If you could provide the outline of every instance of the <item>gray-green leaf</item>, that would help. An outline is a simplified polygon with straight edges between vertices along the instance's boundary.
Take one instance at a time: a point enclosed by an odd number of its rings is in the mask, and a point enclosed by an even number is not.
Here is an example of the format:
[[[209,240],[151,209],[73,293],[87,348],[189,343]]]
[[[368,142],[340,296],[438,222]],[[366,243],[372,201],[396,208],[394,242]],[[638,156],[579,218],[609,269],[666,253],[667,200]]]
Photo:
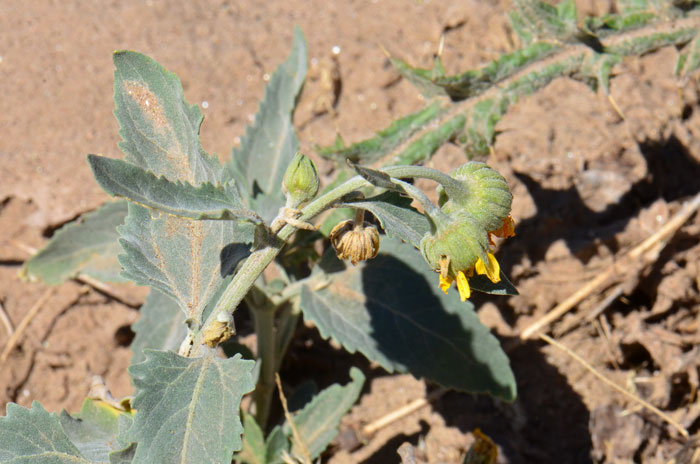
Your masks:
[[[384,238],[378,258],[332,274],[317,273],[316,279],[302,289],[301,306],[305,317],[315,323],[324,338],[332,337],[351,352],[359,351],[388,370],[406,372],[464,391],[488,393],[505,400],[513,400],[516,394],[516,384],[509,362],[498,341],[478,319],[470,302],[461,303],[456,292],[445,296],[438,288],[438,277],[428,267],[421,256],[412,246]]]
[[[216,186],[208,182],[203,183],[195,187],[190,183],[178,181],[172,182],[163,176],[159,177],[148,171],[133,164],[117,159],[112,159],[95,155],[89,155],[88,160],[97,181],[104,190],[111,195],[122,197],[140,205],[180,217],[199,220],[203,219],[224,220],[244,219],[258,223],[263,222],[258,216],[243,205],[235,185],[231,182]]]
[[[226,171],[229,177],[237,180],[240,185],[245,187],[250,207],[260,214],[265,220],[270,221],[284,204],[284,199],[281,188],[284,174],[288,165],[297,151],[299,143],[294,130],[292,118],[296,103],[296,98],[305,81],[307,62],[306,44],[303,34],[299,28],[295,28],[292,49],[286,61],[278,67],[267,86],[253,125],[248,128],[239,148],[233,150],[230,162],[226,166]]]
[[[124,279],[120,277],[121,267],[116,257],[121,251],[118,241],[117,226],[123,223],[127,212],[127,205],[125,201],[109,202],[59,229],[45,246],[25,264],[24,272],[30,280],[42,279],[48,285],[59,284],[81,272],[103,281],[123,282]]]
[[[126,254],[119,257],[124,269],[124,276],[138,284],[151,286],[174,298],[187,316],[199,321],[207,306],[231,277],[238,261],[247,255],[253,236],[252,225],[233,221],[194,221],[165,214],[159,214],[131,203],[125,225],[119,228],[120,240]]]
[[[39,403],[34,401],[30,410],[13,403],[8,403],[6,417],[0,417],[0,462],[11,464],[37,464],[88,463],[92,462],[84,457],[79,450],[71,441],[64,431],[56,414],[48,413]]]
[[[184,339],[187,333],[184,314],[180,309],[176,301],[156,289],[152,289],[141,308],[139,320],[132,327],[136,335],[131,344],[132,355],[131,364],[135,364],[145,360],[144,349],[152,349],[166,351],[176,351]]]
[[[138,443],[133,463],[223,463],[230,462],[233,452],[241,448],[241,434],[243,430],[239,417],[240,402],[243,395],[255,388],[250,374],[255,362],[243,360],[238,356],[228,359],[217,358],[212,353],[197,359],[183,358],[174,353],[148,350],[146,362],[131,366],[129,370],[137,392],[133,404],[137,412],[127,434],[129,440]]]
[[[411,207],[412,199],[400,195],[394,192],[387,192],[380,195],[361,201],[347,203],[340,205],[355,208],[362,208],[371,212],[379,221],[388,236],[402,240],[418,248],[423,235],[430,231],[430,226],[426,217]]]
[[[127,155],[127,160],[158,175],[162,175],[171,180],[186,181],[196,185],[203,182],[215,183],[221,180],[221,168],[216,158],[208,155],[202,150],[199,139],[199,130],[203,117],[197,105],[188,105],[185,100],[181,84],[176,75],[166,70],[154,60],[139,53],[127,51],[116,51],[113,58],[116,69],[114,75],[114,96],[116,108],[114,113],[120,125],[120,134],[124,140],[118,145]]]
[[[108,462],[110,453],[119,451],[123,448],[117,440],[119,429],[118,425],[120,413],[111,406],[98,400],[86,399],[83,403],[81,410],[78,414],[71,416],[66,411],[62,411],[59,416],[59,420],[65,433],[86,458],[94,462]]]
[[[312,460],[317,458],[325,449],[337,434],[341,419],[354,404],[358,398],[365,380],[365,377],[359,369],[352,367],[350,371],[351,382],[343,386],[335,384],[325,389],[317,395],[297,414],[292,418],[298,433]],[[294,441],[291,452],[292,456],[303,456],[300,444]],[[292,436],[289,424],[285,424],[285,431],[288,436]]]

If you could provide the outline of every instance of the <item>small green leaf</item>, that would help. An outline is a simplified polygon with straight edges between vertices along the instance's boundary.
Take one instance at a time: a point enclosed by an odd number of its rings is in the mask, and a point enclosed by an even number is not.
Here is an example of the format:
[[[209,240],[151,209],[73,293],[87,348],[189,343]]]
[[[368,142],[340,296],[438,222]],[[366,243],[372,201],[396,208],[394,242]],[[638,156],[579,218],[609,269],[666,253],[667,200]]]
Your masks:
[[[286,464],[284,460],[282,459],[283,451],[289,452],[291,445],[289,439],[282,426],[278,425],[271,430],[266,440],[266,459],[268,464]]]
[[[344,386],[335,384],[325,389],[317,395],[298,413],[294,415],[293,420],[299,436],[308,450],[311,460],[315,459],[322,453],[337,434],[340,421],[357,400],[365,380],[365,377],[359,369],[352,367],[350,371],[351,382]],[[299,443],[293,442],[291,456],[303,456]],[[285,424],[285,432],[291,437],[290,424]]]
[[[449,141],[454,139],[464,132],[466,117],[463,115],[459,115],[441,125],[437,128],[426,133],[410,143],[405,150],[388,161],[385,165],[410,165],[417,164],[428,161],[440,147]]]
[[[267,464],[267,461],[265,441],[262,431],[252,415],[243,412],[242,416],[243,430],[243,443],[241,451],[235,455],[236,460],[248,464]]]
[[[8,403],[6,417],[0,417],[0,462],[16,464],[32,464],[43,463],[50,464],[87,463],[95,462],[86,458],[72,442],[62,427],[59,419],[56,414],[48,413],[38,402],[34,401],[30,410],[13,403]]]
[[[402,187],[396,184],[390,175],[378,170],[372,169],[368,167],[353,163],[349,160],[348,163],[355,171],[359,175],[373,185],[380,188],[391,190],[399,192],[405,191]]]
[[[118,420],[121,413],[113,407],[99,400],[85,399],[80,412],[73,417],[63,410],[58,417],[64,431],[71,441],[80,451],[83,456],[93,462],[105,462],[109,460],[109,453],[123,449],[116,439],[119,431]]]
[[[200,220],[205,219],[222,220],[244,219],[257,223],[263,222],[256,214],[244,207],[235,185],[231,183],[215,186],[208,182],[195,186],[186,182],[172,182],[163,176],[159,177],[148,171],[130,163],[117,159],[112,159],[95,155],[89,155],[88,160],[97,181],[104,190],[111,195],[122,197],[142,206],[158,210],[179,217]]]
[[[455,290],[447,296],[438,289],[438,276],[429,269],[420,253],[411,246],[386,238],[382,242],[378,258],[338,272],[327,274],[318,272],[312,282],[302,290],[301,305],[305,318],[313,321],[324,338],[332,337],[351,352],[359,351],[389,371],[407,372],[464,391],[487,393],[510,402],[515,398],[516,386],[509,362],[498,341],[478,319],[470,302],[461,303]]]
[[[209,354],[197,359],[184,358],[173,353],[148,350],[146,361],[128,368],[137,392],[132,405],[137,411],[134,417],[134,422],[127,432],[128,440],[138,443],[133,464],[162,462],[167,463],[173,462],[198,464],[204,462],[229,463],[234,452],[242,448],[241,434],[243,430],[239,417],[240,402],[243,395],[255,388],[250,375],[255,362],[242,360],[239,356],[228,359],[221,359]]]
[[[402,240],[418,248],[422,238],[430,229],[430,225],[426,217],[411,207],[412,199],[404,197],[393,192],[387,192],[380,195],[360,201],[348,203],[341,205],[356,208],[362,208],[371,212],[379,221],[388,236]]]
[[[684,77],[697,70],[700,68],[700,35],[687,45],[679,55],[679,56],[675,71],[677,76]]]
[[[610,76],[612,67],[622,62],[622,56],[605,53],[593,53],[583,64],[581,73],[581,80],[588,85],[592,90],[597,91],[599,87],[605,95],[610,95]]]
[[[286,61],[280,65],[272,76],[267,86],[253,125],[248,127],[239,147],[234,149],[230,160],[225,167],[229,179],[236,179],[245,189],[250,207],[261,215],[265,220],[270,221],[284,204],[284,199],[281,187],[284,174],[288,166],[298,149],[299,143],[294,130],[292,118],[296,103],[296,99],[303,85],[306,76],[307,60],[306,43],[303,34],[299,28],[295,28],[292,49]]]
[[[489,147],[492,145],[495,131],[495,126],[507,110],[509,103],[506,98],[494,98],[480,101],[474,106],[469,116],[469,120],[467,124],[467,132],[468,138],[466,148],[467,151],[475,155],[484,155],[489,153]]]
[[[575,25],[577,21],[577,10],[575,0],[564,0],[556,5],[557,13],[558,18],[562,20],[563,22]]]
[[[121,267],[116,257],[121,251],[118,241],[117,226],[123,223],[127,212],[127,203],[122,201],[108,203],[59,229],[45,246],[25,264],[24,272],[30,280],[42,279],[46,284],[55,285],[74,277],[81,272],[103,281],[124,282],[124,278],[120,277]]]
[[[152,289],[139,311],[140,315],[139,319],[132,327],[136,335],[131,344],[132,355],[131,364],[136,364],[145,360],[144,349],[152,349],[166,351],[177,351],[187,333],[184,314],[180,309],[176,301],[156,289]]]

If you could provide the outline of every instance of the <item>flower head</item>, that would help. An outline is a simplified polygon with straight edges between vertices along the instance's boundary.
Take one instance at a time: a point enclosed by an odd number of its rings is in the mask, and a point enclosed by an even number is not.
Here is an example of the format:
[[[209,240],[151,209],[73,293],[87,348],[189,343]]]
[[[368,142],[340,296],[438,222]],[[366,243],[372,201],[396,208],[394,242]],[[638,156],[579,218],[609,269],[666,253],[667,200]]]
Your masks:
[[[349,259],[354,266],[360,261],[376,258],[379,250],[379,235],[376,227],[367,222],[362,220],[362,215],[357,215],[361,217],[351,220],[343,221],[335,226],[330,233],[330,239],[333,246],[339,259]]]
[[[490,247],[495,245],[491,236],[506,238],[514,235],[514,220],[509,216],[512,197],[505,179],[498,173],[483,163],[477,162],[469,162],[452,172],[451,176],[461,183],[461,188],[466,194],[450,198],[446,189],[438,188],[440,212],[430,217],[435,226],[432,233],[426,234],[421,242],[421,252],[430,266],[439,273],[439,288],[446,293],[455,281],[462,302],[471,296],[469,280],[475,274],[484,275],[494,283],[500,282],[500,266]]]

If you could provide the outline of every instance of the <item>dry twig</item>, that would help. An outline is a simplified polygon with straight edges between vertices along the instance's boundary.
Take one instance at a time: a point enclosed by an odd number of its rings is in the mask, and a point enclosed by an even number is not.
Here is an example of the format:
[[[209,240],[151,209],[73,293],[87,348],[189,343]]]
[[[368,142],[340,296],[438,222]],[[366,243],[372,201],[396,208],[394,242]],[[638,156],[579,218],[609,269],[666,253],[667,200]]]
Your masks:
[[[312,463],[307,445],[302,439],[297,430],[292,417],[288,409],[287,401],[282,389],[280,377],[278,373],[275,373],[275,379],[278,389],[280,399],[285,417],[290,426],[294,439],[301,449],[304,458],[303,463],[308,464]]]
[[[642,399],[630,393],[600,373],[586,361],[568,348],[545,334],[539,334],[540,338],[551,345],[560,349],[572,358],[581,364],[581,365],[604,383],[658,416],[676,429],[685,438],[689,438],[689,433],[682,425],[666,414],[654,406]]]
[[[138,309],[141,305],[140,303],[120,294],[115,289],[103,282],[83,273],[80,273],[73,279],[79,282],[89,286],[115,300],[131,308]],[[19,250],[23,251],[32,256],[39,250],[16,240],[10,240],[9,243]]]
[[[53,293],[56,287],[49,287],[31,308],[22,320],[13,334],[8,340],[2,353],[0,356],[0,365],[6,361],[9,355],[16,345],[27,327]]]
[[[573,294],[542,317],[521,332],[520,337],[523,340],[529,339],[536,333],[547,326],[573,308],[590,295],[613,276],[624,276],[631,269],[638,269],[631,264],[638,259],[658,243],[671,237],[700,207],[700,192],[693,199],[684,204],[680,211],[655,233],[634,248],[621,259],[617,261],[606,270],[590,281]]]
[[[8,337],[11,337],[14,332],[14,328],[8,314],[5,309],[4,305],[2,301],[0,301],[0,319],[8,334]]]
[[[380,429],[414,412],[427,405],[431,402],[439,398],[449,390],[445,388],[439,388],[428,395],[424,398],[420,398],[415,400],[410,403],[395,410],[364,426],[362,430],[362,435],[365,437],[369,437],[376,433]]]

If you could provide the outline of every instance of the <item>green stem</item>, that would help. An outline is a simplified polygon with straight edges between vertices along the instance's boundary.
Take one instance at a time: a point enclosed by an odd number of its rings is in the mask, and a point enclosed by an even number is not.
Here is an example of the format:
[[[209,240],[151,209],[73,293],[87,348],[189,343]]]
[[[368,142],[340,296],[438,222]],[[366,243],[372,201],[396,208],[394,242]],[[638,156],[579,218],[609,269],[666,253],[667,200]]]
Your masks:
[[[452,199],[462,200],[466,201],[469,194],[465,189],[465,185],[447,174],[435,169],[421,166],[391,166],[381,170],[394,178],[423,178],[435,181],[443,186],[448,196]]]
[[[259,276],[274,259],[281,250],[285,242],[296,229],[289,225],[285,225],[277,235],[278,239],[266,244],[261,248],[253,252],[245,261],[225,290],[214,309],[194,337],[192,348],[189,353],[189,357],[197,357],[202,355],[204,350],[202,343],[203,334],[208,326],[216,320],[218,314],[223,311],[233,312],[243,299]],[[347,194],[370,184],[358,175],[318,198],[302,209],[302,214],[299,220],[308,221]]]
[[[272,396],[275,390],[275,372],[277,371],[276,348],[277,344],[276,339],[276,332],[274,324],[275,318],[275,307],[266,305],[265,306],[253,308],[252,312],[254,319],[255,331],[257,339],[257,356],[261,363],[260,375],[253,396],[256,408],[255,414],[257,422],[264,431],[268,419]]]

